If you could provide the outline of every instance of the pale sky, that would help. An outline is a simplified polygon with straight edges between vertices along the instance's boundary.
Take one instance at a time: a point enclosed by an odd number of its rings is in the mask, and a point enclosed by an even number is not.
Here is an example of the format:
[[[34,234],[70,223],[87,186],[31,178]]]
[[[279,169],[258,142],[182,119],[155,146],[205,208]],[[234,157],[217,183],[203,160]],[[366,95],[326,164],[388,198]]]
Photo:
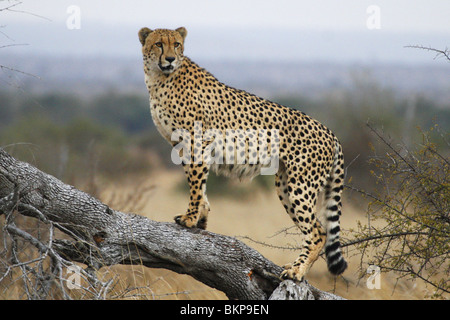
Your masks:
[[[56,22],[66,21],[68,15],[66,11],[69,6],[74,5],[79,6],[81,10],[81,19],[87,22],[93,21],[113,26],[119,24],[145,24],[149,25],[173,27],[180,24],[192,26],[250,27],[254,28],[269,27],[286,27],[300,29],[314,29],[327,30],[332,29],[357,30],[366,27],[366,21],[369,14],[365,11],[369,6],[374,5],[380,7],[381,28],[395,32],[450,32],[450,1],[446,0],[318,0],[311,1],[293,0],[225,0],[65,0],[21,0],[22,4],[12,9],[24,11],[44,17]],[[36,19],[27,14],[10,13],[1,15],[2,24],[29,22]],[[2,0],[2,6],[15,2]]]
[[[175,28],[184,25],[188,30],[188,49],[194,54],[236,58],[243,55],[271,55],[270,51],[275,47],[284,51],[280,53],[280,59],[297,57],[304,59],[317,57],[321,59],[335,58],[389,60],[402,58],[404,46],[419,44],[444,49],[450,46],[450,0],[310,0],[306,1],[290,0],[104,0],[22,0],[21,4],[8,11],[0,11],[0,46],[24,43],[28,46],[7,47],[3,53],[25,52],[65,54],[101,54],[105,52],[131,56],[138,53],[137,31],[144,26],[152,28]],[[72,6],[78,7],[79,29],[68,30],[67,23],[73,12],[67,10]],[[377,10],[378,27],[370,30],[367,25],[374,13],[370,10],[374,5]],[[0,8],[13,4],[15,0],[0,0]],[[413,57],[419,57],[425,53],[413,52]],[[359,35],[354,40],[349,32]]]

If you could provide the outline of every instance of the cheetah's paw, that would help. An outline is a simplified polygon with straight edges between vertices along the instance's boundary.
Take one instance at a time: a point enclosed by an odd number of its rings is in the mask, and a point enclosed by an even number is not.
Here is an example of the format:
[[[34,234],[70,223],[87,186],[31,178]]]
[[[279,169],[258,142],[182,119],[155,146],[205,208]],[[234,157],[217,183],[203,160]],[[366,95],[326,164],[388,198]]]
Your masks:
[[[291,264],[288,264],[284,265],[285,270],[281,273],[281,278],[284,279],[290,279],[296,281],[303,281],[304,276],[306,273],[306,269],[304,266],[300,265],[301,266]]]
[[[197,222],[193,222],[195,221],[192,216],[186,215],[178,215],[174,217],[175,222],[180,225],[189,228],[194,228],[199,227],[197,228],[205,229],[206,227],[206,219],[201,219]]]
[[[186,227],[191,228],[196,227],[196,223],[194,223],[192,217],[191,217],[184,215],[178,215],[174,217],[175,222],[180,225]]]

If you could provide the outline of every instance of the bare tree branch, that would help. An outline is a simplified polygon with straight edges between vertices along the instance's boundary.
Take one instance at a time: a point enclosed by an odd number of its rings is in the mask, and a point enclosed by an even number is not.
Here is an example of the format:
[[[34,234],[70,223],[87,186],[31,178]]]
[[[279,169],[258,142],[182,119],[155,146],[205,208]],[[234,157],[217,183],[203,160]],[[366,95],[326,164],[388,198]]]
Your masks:
[[[20,10],[12,9],[22,4],[22,1],[15,1],[8,1],[5,6],[1,7],[0,8],[0,13],[7,12],[11,12],[27,14],[43,19],[50,21],[51,20],[43,16],[30,12]],[[15,68],[10,67],[0,64],[0,70],[4,72],[18,73],[23,75],[30,76],[35,78],[40,79],[40,77],[36,75],[19,70]],[[4,49],[9,47],[18,46],[29,45],[27,44],[17,44],[9,44],[0,46],[0,49]],[[9,37],[4,31],[0,31],[0,33],[8,39],[14,42],[14,40]],[[2,0],[0,0],[0,6],[2,5]],[[6,27],[3,24],[0,28]]]
[[[4,7],[0,8],[0,12],[3,11],[19,13],[28,14],[48,21],[52,21],[52,20],[46,17],[30,12],[22,10],[12,9],[22,4],[24,3],[21,1],[16,1],[11,4],[10,3],[8,0],[8,5]]]
[[[450,52],[448,48],[447,48],[444,50],[436,49],[429,46],[428,47],[420,45],[407,45],[409,46],[405,46],[405,48],[412,48],[421,49],[434,52],[436,53],[436,56],[433,58],[436,59],[442,56],[446,58],[449,62],[450,60]]]

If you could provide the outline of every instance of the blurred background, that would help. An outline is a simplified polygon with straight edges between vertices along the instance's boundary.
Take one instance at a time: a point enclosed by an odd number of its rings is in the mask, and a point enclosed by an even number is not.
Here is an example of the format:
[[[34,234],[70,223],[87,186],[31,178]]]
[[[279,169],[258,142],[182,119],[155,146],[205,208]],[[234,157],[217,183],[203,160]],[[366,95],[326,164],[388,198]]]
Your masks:
[[[210,1],[152,0],[104,1],[94,0],[24,1],[0,0],[0,146],[16,157],[116,205],[116,209],[135,211],[156,220],[171,221],[173,216],[187,210],[188,190],[182,170],[170,163],[170,147],[156,131],[151,119],[142,66],[141,47],[137,35],[138,30],[145,26],[152,29],[186,27],[188,31],[184,53],[225,83],[300,110],[314,117],[334,131],[343,144],[347,166],[347,180],[358,187],[371,190],[374,184],[367,161],[374,153],[375,139],[365,125],[368,121],[402,143],[412,146],[422,138],[418,128],[427,129],[436,124],[447,131],[450,123],[450,63],[443,55],[417,46],[446,50],[450,40],[450,2],[442,0],[422,1],[348,1],[249,0]],[[211,175],[208,185],[212,212],[208,228],[214,232],[246,237],[275,246],[282,245],[295,246],[299,238],[285,235],[271,237],[291,224],[276,196],[272,177],[261,177],[250,183],[237,184]],[[424,293],[410,284],[399,284],[395,279],[385,285],[386,291],[370,291],[353,279],[350,271],[347,279],[336,282],[330,278],[322,261],[323,266],[312,269],[310,277],[322,290],[333,289],[347,297],[391,297],[410,298]],[[142,278],[153,284],[154,297],[183,298],[223,298],[220,293],[167,271],[142,271]],[[355,193],[347,192],[342,225],[346,230],[355,226],[358,219],[364,219],[365,203]],[[295,250],[278,250],[248,240],[249,244],[280,265],[291,262],[296,256]],[[127,196],[138,192],[140,207],[132,207]],[[230,220],[240,220],[239,225],[227,226]],[[269,223],[261,227],[261,216]]]

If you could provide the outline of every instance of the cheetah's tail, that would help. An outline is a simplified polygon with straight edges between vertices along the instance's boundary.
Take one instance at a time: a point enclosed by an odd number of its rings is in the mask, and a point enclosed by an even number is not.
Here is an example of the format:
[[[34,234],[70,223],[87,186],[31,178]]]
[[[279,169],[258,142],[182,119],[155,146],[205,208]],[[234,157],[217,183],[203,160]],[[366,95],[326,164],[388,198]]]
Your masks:
[[[335,151],[333,167],[331,171],[325,187],[325,214],[326,222],[327,240],[325,246],[325,252],[329,271],[334,275],[338,275],[344,272],[347,267],[347,263],[344,259],[341,250],[339,238],[340,228],[340,224],[339,220],[341,213],[341,195],[343,190],[344,176],[344,159],[341,145],[337,139],[335,141]]]

